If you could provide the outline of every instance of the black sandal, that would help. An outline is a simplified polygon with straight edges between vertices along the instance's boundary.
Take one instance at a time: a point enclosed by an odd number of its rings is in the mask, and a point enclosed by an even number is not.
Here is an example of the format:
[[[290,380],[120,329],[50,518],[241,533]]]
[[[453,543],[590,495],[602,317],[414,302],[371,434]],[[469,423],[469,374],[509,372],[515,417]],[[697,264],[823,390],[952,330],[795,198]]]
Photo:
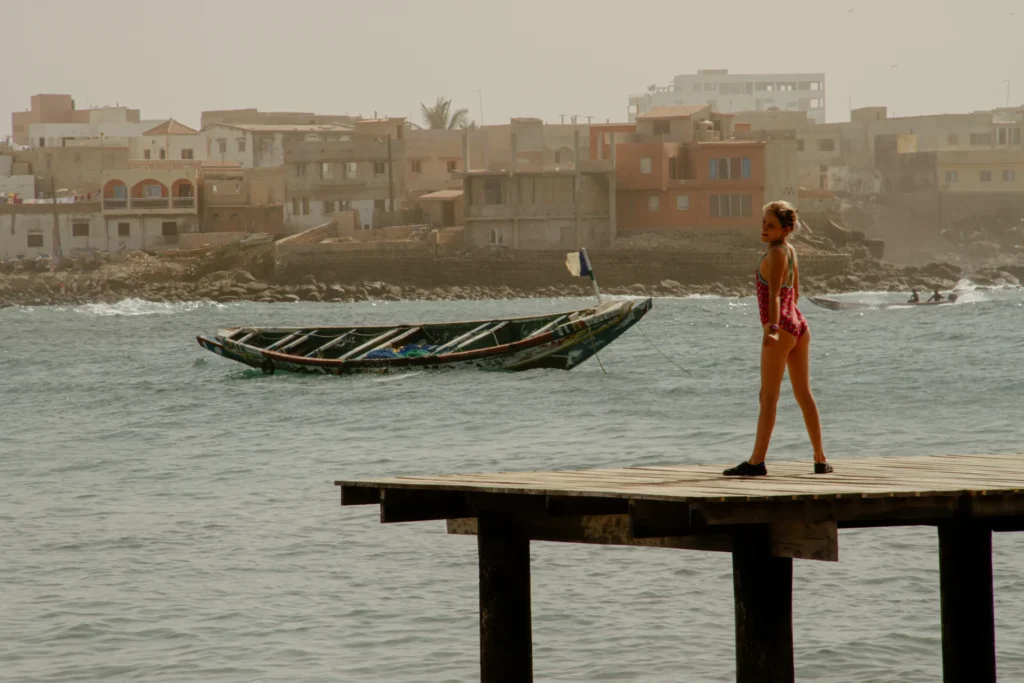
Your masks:
[[[723,471],[723,476],[742,476],[746,477],[761,476],[766,476],[767,472],[766,466],[763,462],[757,465],[753,465],[747,461],[745,461],[736,466]]]
[[[826,462],[814,462],[814,474],[826,474],[834,472],[833,468],[830,463]]]

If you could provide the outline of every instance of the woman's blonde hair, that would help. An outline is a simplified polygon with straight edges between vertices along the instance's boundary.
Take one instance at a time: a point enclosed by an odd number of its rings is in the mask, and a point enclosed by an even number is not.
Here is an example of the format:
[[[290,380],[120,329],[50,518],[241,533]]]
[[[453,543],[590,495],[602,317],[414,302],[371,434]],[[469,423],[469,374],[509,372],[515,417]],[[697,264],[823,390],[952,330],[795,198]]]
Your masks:
[[[763,210],[766,213],[770,211],[776,216],[782,229],[790,232],[796,228],[798,220],[798,210],[786,201],[779,200],[764,205]]]

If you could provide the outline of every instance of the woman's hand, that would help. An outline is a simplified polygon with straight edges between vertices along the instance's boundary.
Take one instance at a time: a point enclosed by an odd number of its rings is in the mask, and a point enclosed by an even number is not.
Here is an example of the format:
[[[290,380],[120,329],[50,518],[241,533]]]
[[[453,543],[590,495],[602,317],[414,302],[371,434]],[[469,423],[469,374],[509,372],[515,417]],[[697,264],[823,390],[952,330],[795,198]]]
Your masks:
[[[772,330],[772,326],[768,324],[764,324],[764,333],[763,346],[771,346],[780,340],[778,327],[774,330]]]

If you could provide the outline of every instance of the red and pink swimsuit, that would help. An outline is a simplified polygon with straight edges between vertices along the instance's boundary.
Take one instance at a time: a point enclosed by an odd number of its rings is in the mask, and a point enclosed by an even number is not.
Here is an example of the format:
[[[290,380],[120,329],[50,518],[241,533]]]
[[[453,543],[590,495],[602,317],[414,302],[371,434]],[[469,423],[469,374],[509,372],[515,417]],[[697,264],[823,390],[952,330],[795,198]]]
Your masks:
[[[796,257],[794,252],[787,248],[789,272],[786,281],[782,286],[780,292],[780,308],[779,327],[799,339],[808,329],[808,323],[797,307],[795,302],[794,277],[794,262]],[[756,293],[762,326],[769,323],[769,309],[770,287],[760,274],[760,261],[756,270]],[[765,260],[763,255],[761,261]]]

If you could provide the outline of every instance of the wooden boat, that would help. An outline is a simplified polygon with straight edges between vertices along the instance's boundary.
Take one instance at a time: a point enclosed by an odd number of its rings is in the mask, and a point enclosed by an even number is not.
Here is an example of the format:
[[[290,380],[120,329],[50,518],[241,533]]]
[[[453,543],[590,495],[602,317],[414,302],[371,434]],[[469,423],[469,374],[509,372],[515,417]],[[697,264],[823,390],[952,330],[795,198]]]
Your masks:
[[[927,306],[932,307],[942,305],[946,305],[956,303],[953,301],[946,300],[934,302],[924,302],[912,303],[908,302],[898,303],[874,303],[841,301],[817,297],[808,297],[810,301],[821,307],[834,311],[847,310],[880,309],[898,308]]]
[[[652,299],[607,301],[597,306],[563,313],[529,317],[453,323],[402,325],[283,328],[259,328],[245,327],[225,329],[212,336],[197,336],[198,344],[211,352],[272,374],[277,371],[344,375],[365,372],[377,373],[393,369],[441,369],[470,368],[489,371],[517,371],[540,368],[571,370],[612,342],[640,320],[652,308]]]

